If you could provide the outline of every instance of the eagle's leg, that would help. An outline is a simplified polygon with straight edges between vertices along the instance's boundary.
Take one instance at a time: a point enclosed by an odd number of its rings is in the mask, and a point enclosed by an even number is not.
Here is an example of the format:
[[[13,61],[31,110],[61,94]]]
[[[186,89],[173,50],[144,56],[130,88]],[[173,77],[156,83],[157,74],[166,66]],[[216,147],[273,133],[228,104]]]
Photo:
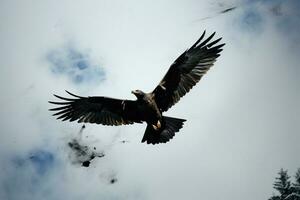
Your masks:
[[[161,123],[159,119],[156,124],[157,125],[152,124],[153,129],[155,130],[159,130],[161,127]]]

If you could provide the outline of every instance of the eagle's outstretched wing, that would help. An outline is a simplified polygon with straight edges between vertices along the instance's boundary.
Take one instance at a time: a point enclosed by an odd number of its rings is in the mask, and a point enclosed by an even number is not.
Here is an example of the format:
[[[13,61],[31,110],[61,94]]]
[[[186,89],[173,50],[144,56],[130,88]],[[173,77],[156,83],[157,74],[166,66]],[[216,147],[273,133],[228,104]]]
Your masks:
[[[58,116],[57,120],[58,119],[66,120],[71,121],[75,121],[89,123],[94,123],[106,125],[114,125],[131,124],[135,122],[140,123],[142,122],[138,115],[137,109],[137,105],[136,101],[116,99],[105,97],[84,97],[78,96],[66,91],[69,94],[76,98],[67,98],[56,95],[54,96],[64,101],[61,102],[55,102],[49,101],[49,103],[60,105],[60,107],[50,109],[50,111],[57,111],[52,115]]]
[[[196,42],[193,46],[180,55],[170,67],[168,71],[162,80],[157,87],[153,91],[158,108],[162,111],[166,111],[173,105],[193,87],[211,67],[219,56],[222,48],[225,44],[216,45],[222,38],[212,41],[211,40],[215,34],[214,33],[206,39],[202,41],[205,35],[205,31],[201,36]]]

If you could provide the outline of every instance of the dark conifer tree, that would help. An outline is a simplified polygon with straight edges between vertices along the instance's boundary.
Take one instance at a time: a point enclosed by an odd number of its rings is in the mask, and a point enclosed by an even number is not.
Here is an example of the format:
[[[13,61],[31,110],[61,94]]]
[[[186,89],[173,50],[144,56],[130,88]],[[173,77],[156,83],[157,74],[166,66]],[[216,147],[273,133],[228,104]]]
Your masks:
[[[287,170],[285,170],[281,169],[278,174],[279,176],[280,177],[276,177],[275,182],[273,185],[273,188],[277,190],[279,194],[280,195],[274,195],[268,200],[288,200],[293,192],[292,187],[291,188],[290,176],[288,176],[288,174]]]
[[[293,197],[294,199],[292,200],[300,200],[300,168],[299,168],[296,173],[295,176],[295,182],[294,182],[292,187],[293,189]]]

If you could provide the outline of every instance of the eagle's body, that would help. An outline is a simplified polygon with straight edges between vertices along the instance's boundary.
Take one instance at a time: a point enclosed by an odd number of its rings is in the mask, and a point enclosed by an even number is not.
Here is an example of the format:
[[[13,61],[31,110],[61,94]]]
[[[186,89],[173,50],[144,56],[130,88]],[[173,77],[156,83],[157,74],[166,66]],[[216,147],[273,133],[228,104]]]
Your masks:
[[[185,120],[181,119],[163,116],[163,112],[167,111],[171,107],[195,85],[210,68],[214,63],[222,50],[221,48],[224,44],[215,46],[222,38],[210,42],[215,33],[208,37],[206,40],[202,41],[206,32],[204,32],[196,43],[177,58],[157,87],[151,93],[145,93],[140,90],[131,91],[138,99],[134,101],[130,100],[115,99],[101,96],[97,97],[81,97],[68,92],[71,96],[76,97],[71,99],[55,95],[55,96],[65,101],[61,102],[49,102],[61,106],[49,110],[58,112],[53,115],[59,115],[58,119],[88,123],[94,123],[106,125],[118,125],[147,122],[147,127],[142,142],[152,143],[150,144],[164,143],[170,140],[182,127]]]
[[[141,119],[149,124],[156,126],[158,122],[162,120],[162,113],[159,109],[155,101],[154,96],[152,93],[144,93],[144,92],[140,90],[136,90],[136,91],[131,92],[137,96],[137,106],[139,114],[141,117]]]

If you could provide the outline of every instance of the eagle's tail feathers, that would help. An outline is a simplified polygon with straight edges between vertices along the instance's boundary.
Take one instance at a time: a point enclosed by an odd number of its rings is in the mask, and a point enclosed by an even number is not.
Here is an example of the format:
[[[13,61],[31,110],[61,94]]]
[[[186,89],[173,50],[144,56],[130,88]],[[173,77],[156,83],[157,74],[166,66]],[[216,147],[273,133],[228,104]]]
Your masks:
[[[143,142],[147,142],[147,144],[152,144],[165,143],[167,142],[175,136],[175,133],[179,131],[183,126],[183,123],[187,120],[183,119],[176,118],[170,117],[165,117],[164,115],[163,119],[163,123],[161,128],[159,129],[154,129],[156,128],[152,126],[154,125],[148,124],[142,141]]]

